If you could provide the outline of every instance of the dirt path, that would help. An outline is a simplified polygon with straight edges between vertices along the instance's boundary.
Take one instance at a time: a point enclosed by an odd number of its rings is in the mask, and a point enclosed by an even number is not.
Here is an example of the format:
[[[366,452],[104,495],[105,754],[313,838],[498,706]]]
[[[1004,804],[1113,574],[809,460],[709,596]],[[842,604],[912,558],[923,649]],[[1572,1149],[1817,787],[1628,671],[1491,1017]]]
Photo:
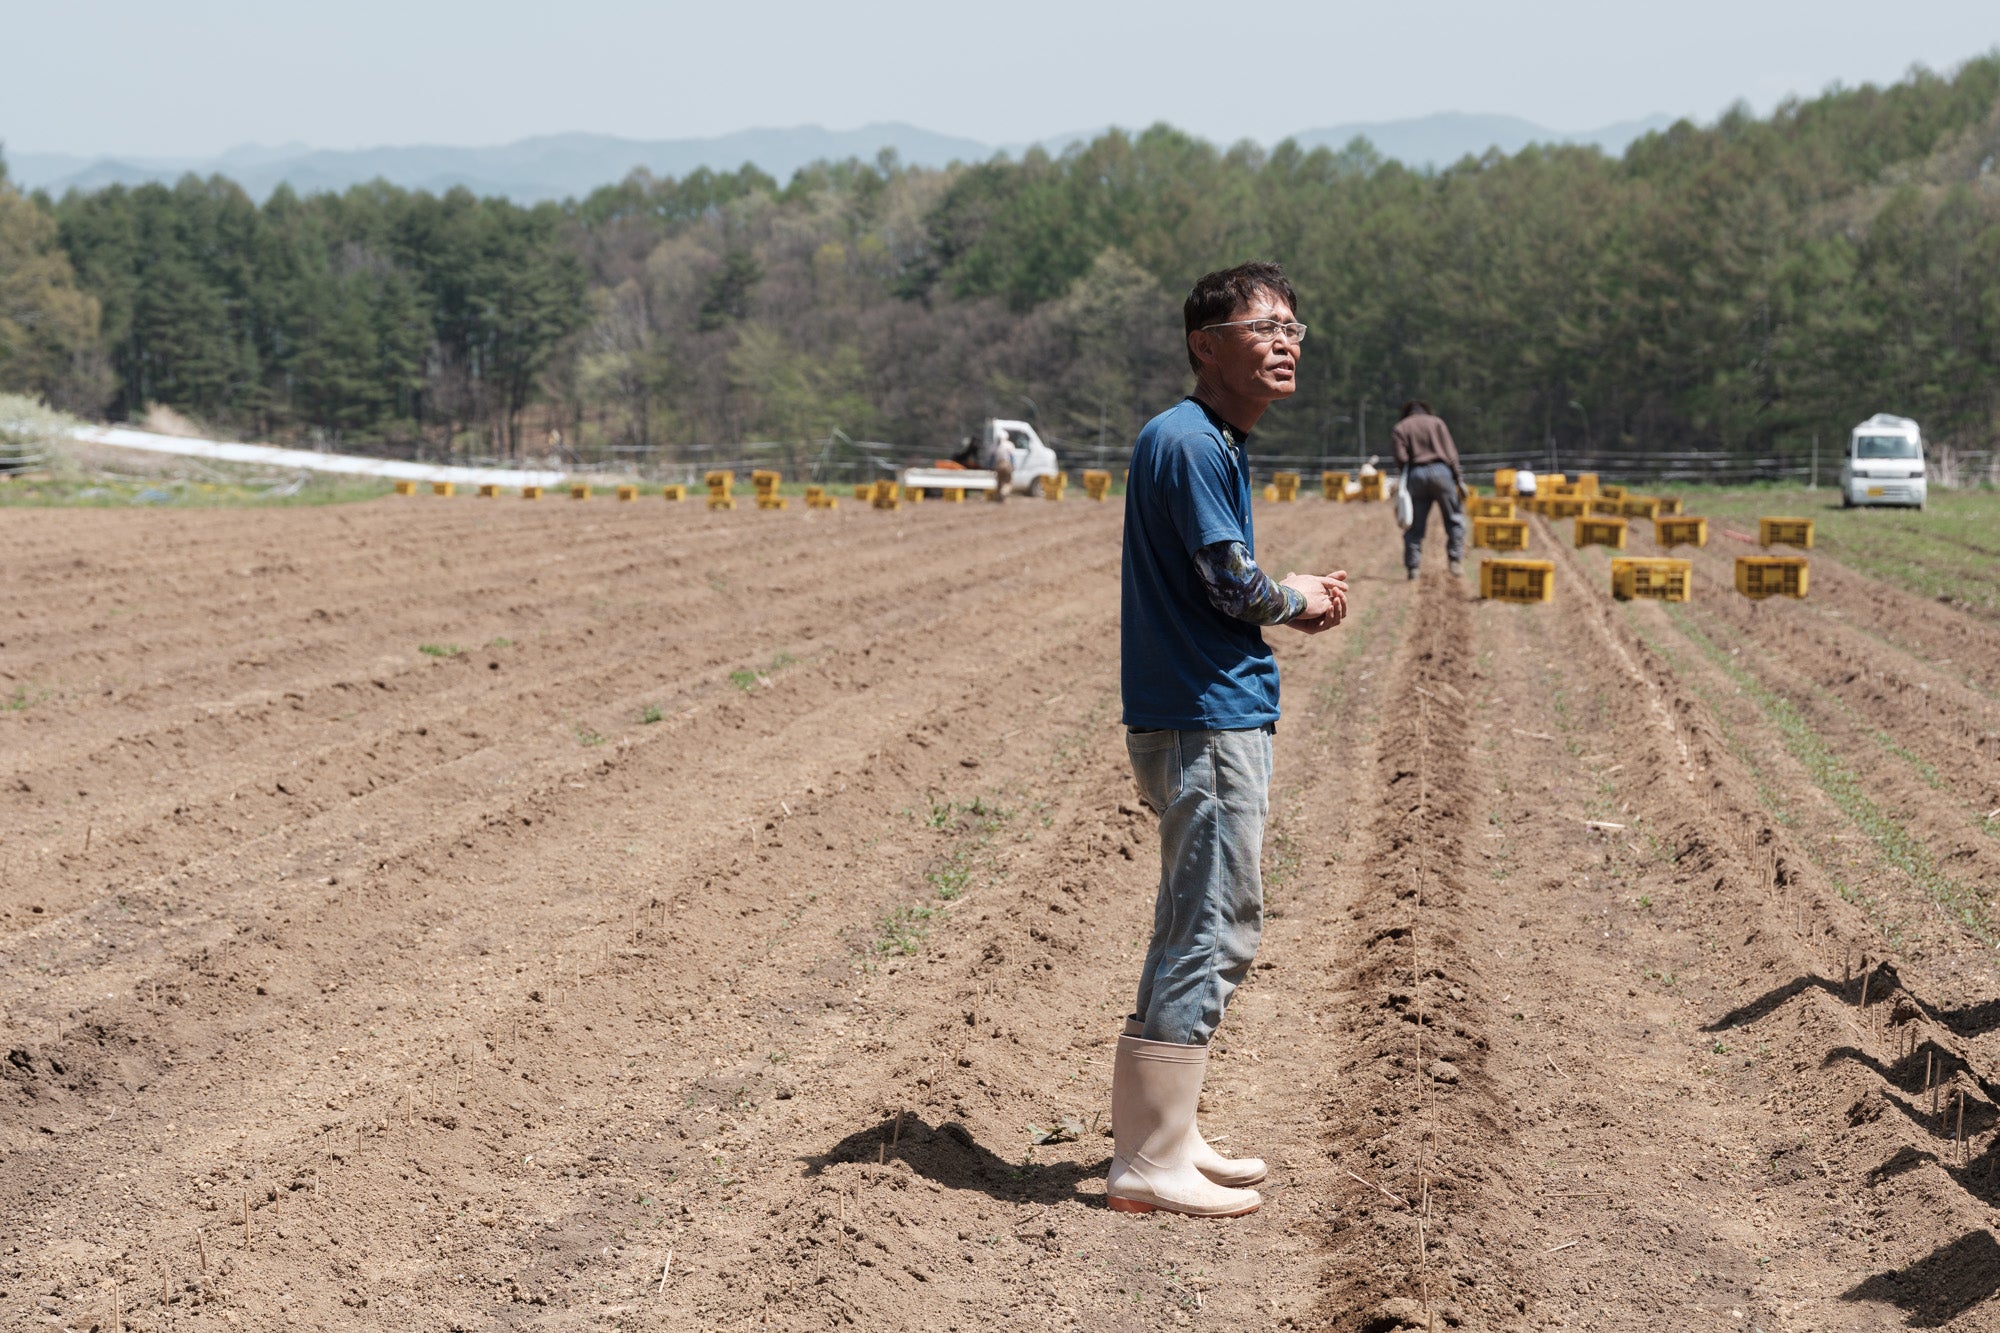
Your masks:
[[[1405,584],[1382,509],[1304,503],[1259,511],[1267,564],[1356,571],[1356,617],[1335,636],[1277,638],[1287,687],[1267,865],[1271,916],[1259,965],[1218,1041],[1204,1126],[1275,1164],[1266,1209],[1241,1224],[1117,1216],[1100,1207],[1110,1052],[1149,924],[1157,842],[1131,790],[1116,713],[1116,510],[1078,503],[772,515],[429,498],[314,511],[21,512],[0,537],[0,696],[0,905],[0,1008],[10,1053],[0,1123],[0,1323],[28,1326],[288,1328],[983,1328],[1333,1327],[1844,1329],[1989,1326],[1995,1286],[1990,908],[1995,841],[1971,818],[1994,774],[1991,627],[1816,564],[1814,601],[1750,609],[1710,590],[1690,608],[1611,604],[1596,552],[1564,552],[1556,607],[1487,606],[1441,575]],[[1967,1110],[1965,1150],[1931,1117],[1924,1062]]]

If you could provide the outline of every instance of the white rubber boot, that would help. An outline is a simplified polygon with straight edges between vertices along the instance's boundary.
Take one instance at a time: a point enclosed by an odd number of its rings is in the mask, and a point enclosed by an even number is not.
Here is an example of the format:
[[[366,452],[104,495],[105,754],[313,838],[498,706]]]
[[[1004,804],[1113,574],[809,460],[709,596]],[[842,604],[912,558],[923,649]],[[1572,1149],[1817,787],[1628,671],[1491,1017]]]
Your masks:
[[[1260,1157],[1229,1158],[1214,1150],[1200,1133],[1198,1119],[1191,1129],[1193,1141],[1191,1160],[1198,1170],[1218,1184],[1238,1188],[1252,1186],[1264,1180],[1268,1174],[1267,1164]],[[1124,1036],[1137,1037],[1144,1027],[1141,1021],[1135,1018],[1127,1018],[1124,1028]],[[1114,1135],[1116,1123],[1114,1114]]]
[[[1130,1036],[1120,1036],[1114,1065],[1113,1098],[1114,1153],[1107,1179],[1107,1204],[1113,1211],[1145,1213],[1160,1209],[1192,1216],[1229,1217],[1251,1213],[1262,1204],[1258,1192],[1219,1185],[1197,1169],[1193,1162],[1194,1118],[1208,1059],[1207,1046],[1153,1042]]]

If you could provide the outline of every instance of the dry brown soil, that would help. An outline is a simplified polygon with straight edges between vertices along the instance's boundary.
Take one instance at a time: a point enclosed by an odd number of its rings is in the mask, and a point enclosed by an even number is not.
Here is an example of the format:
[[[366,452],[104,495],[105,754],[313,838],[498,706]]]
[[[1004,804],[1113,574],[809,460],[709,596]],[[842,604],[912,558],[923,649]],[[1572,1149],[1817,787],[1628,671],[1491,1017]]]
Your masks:
[[[313,510],[7,511],[0,560],[0,1327],[92,1329],[1539,1329],[1812,1331],[2000,1327],[1996,1121],[2000,628],[1816,559],[1810,600],[1748,604],[1729,591],[1729,540],[1699,555],[1692,605],[1614,604],[1604,558],[1536,520],[1561,582],[1552,606],[1487,605],[1438,569],[1404,583],[1386,507],[1299,502],[1259,510],[1267,565],[1355,571],[1352,621],[1317,639],[1276,631],[1287,697],[1267,854],[1270,918],[1260,962],[1218,1038],[1203,1122],[1211,1137],[1274,1162],[1262,1212],[1224,1223],[1103,1209],[1109,1058],[1149,925],[1157,843],[1128,775],[1117,711],[1118,509],[1079,502],[713,515],[689,506],[419,498]]]

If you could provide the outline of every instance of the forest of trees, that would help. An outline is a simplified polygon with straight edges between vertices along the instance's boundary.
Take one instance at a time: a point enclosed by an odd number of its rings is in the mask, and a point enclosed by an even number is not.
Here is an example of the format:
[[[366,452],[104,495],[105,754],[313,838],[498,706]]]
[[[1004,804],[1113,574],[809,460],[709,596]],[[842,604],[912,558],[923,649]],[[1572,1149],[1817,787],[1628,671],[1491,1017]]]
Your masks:
[[[675,459],[693,447],[848,436],[939,450],[990,415],[1027,416],[1058,439],[1121,444],[1187,386],[1178,299],[1200,272],[1256,256],[1286,264],[1311,327],[1297,398],[1270,414],[1259,434],[1269,452],[1350,451],[1363,413],[1379,448],[1393,403],[1417,394],[1439,404],[1468,448],[1775,451],[1886,409],[1920,419],[1932,439],[1989,449],[2000,432],[2000,55],[1935,73],[1648,135],[1617,160],[1590,148],[1525,149],[1419,174],[1369,150],[1219,149],[1166,127],[1106,135],[1067,154],[926,170],[882,160],[819,165],[782,185],[754,170],[657,180],[642,173],[561,206],[371,187],[302,198],[282,189],[260,206],[223,178],[27,199],[0,182],[0,388],[27,389],[71,410],[126,419],[160,402],[221,430],[263,438],[394,443],[479,455],[542,451],[552,429],[583,457],[610,447]]]

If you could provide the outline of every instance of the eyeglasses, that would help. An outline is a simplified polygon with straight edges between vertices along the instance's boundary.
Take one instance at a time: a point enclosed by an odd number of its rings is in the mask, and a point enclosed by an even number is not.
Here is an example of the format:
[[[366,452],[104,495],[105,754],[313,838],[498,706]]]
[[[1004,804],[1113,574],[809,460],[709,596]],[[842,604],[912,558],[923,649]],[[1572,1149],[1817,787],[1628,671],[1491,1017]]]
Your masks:
[[[1267,318],[1258,319],[1228,321],[1200,327],[1204,330],[1225,327],[1243,327],[1255,338],[1260,341],[1270,342],[1282,337],[1296,344],[1303,343],[1309,327],[1301,322],[1282,322]]]

